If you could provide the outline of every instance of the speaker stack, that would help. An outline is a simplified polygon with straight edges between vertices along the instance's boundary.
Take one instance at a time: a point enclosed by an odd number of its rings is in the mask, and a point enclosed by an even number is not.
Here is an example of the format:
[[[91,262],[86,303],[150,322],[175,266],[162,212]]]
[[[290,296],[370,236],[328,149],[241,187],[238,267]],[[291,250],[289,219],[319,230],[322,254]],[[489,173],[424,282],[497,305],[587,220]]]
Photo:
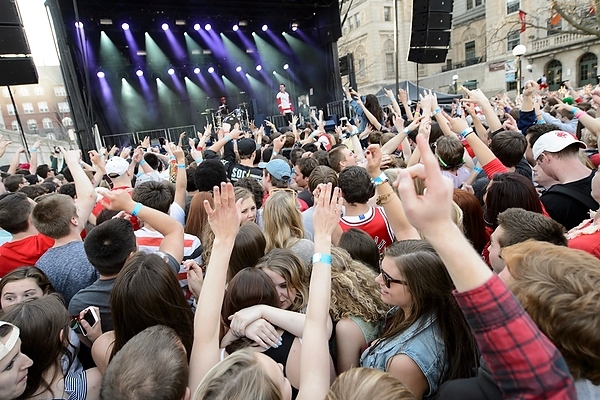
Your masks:
[[[0,0],[0,86],[6,86],[38,83],[38,77],[31,53],[17,7],[14,0]]]
[[[450,33],[452,22],[453,0],[413,0],[413,9],[412,30],[408,60],[420,64],[425,64],[444,63],[448,52],[448,48],[450,44]]]

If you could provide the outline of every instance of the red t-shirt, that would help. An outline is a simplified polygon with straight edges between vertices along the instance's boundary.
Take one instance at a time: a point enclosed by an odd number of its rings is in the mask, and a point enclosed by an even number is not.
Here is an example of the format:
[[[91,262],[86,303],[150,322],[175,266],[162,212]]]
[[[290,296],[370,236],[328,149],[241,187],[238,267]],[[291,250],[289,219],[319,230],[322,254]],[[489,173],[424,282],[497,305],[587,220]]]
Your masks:
[[[600,231],[596,231],[588,234],[582,234],[578,236],[568,240],[568,247],[570,248],[582,250],[600,259]],[[580,229],[587,228],[592,224],[592,220],[589,220],[587,223],[582,225]]]
[[[99,201],[98,201],[92,211],[92,215],[96,217],[105,209],[105,205],[109,205],[109,201],[103,198]],[[131,216],[130,221],[132,223],[134,230],[138,230],[141,226],[137,217]],[[133,192],[133,188],[126,186],[121,186],[119,187],[115,187],[110,191],[119,190],[123,190],[121,189],[127,190],[131,196]]]
[[[395,241],[395,236],[383,209],[376,207],[371,207],[367,213],[357,216],[345,216],[340,219],[339,225],[344,232],[352,228],[357,228],[362,230],[371,236],[377,245],[380,253],[383,253],[384,249],[390,245]]]
[[[54,245],[55,240],[38,233],[37,235],[30,236],[20,240],[8,242],[0,246],[0,278],[2,278],[8,273],[17,268],[24,266],[33,266],[46,251]]]

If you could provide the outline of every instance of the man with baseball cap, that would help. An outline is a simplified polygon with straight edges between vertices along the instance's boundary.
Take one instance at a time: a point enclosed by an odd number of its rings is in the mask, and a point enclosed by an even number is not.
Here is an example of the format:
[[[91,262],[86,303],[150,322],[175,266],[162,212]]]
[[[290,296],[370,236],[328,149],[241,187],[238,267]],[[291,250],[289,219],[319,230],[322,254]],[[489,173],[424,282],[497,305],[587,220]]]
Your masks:
[[[240,162],[238,163],[231,163],[228,172],[228,176],[231,182],[235,182],[242,178],[251,177],[261,182],[262,178],[262,170],[253,166],[257,148],[256,143],[253,139],[247,138],[243,138],[237,141],[237,151]]]
[[[265,196],[263,201],[263,205],[273,190],[291,190],[290,185],[293,174],[293,170],[290,164],[286,159],[277,156],[268,162],[259,163],[259,167],[264,168],[263,171],[262,183],[265,190]],[[297,199],[300,205],[300,212],[304,211],[309,208],[305,200]]]
[[[596,171],[589,168],[581,161],[579,154],[581,148],[585,148],[585,144],[577,139],[570,133],[563,131],[551,131],[540,136],[532,147],[533,156],[538,166],[550,177],[560,182],[549,189],[541,196],[541,200],[549,215],[555,220],[563,225],[567,230],[573,228],[589,217],[588,213],[589,209],[598,210],[598,203],[591,197],[591,181]]]

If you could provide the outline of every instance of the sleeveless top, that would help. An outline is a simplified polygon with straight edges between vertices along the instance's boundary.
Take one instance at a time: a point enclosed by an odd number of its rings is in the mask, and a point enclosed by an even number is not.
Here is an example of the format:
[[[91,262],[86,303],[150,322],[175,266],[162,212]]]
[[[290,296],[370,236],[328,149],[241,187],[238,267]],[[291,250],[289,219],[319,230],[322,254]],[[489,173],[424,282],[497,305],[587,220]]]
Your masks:
[[[349,316],[348,318],[358,325],[362,332],[366,343],[369,344],[380,336],[382,332],[384,326],[382,321],[372,322],[368,322],[361,318],[353,316]]]
[[[424,400],[437,392],[440,377],[445,369],[445,347],[437,319],[434,315],[423,316],[401,333],[394,337],[377,342],[363,352],[360,362],[361,367],[375,368],[387,372],[388,365],[392,357],[403,354],[411,358],[418,366],[426,378],[430,389],[424,396]]]
[[[295,338],[295,336],[285,330],[282,335],[282,345],[277,348],[271,347],[262,353],[266,355],[273,359],[277,363],[281,363],[283,366],[283,372],[285,376],[287,376],[286,365],[289,354]],[[292,386],[292,399],[296,398],[298,394],[298,389]]]

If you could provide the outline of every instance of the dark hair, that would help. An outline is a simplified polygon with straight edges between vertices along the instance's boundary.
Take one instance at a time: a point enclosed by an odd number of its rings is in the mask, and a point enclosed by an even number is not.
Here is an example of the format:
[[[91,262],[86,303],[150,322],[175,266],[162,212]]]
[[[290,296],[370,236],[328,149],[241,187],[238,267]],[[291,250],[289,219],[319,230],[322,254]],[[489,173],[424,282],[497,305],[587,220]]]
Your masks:
[[[76,195],[76,191],[75,184],[73,183],[68,183],[61,185],[58,189],[58,193],[67,195],[74,199]]]
[[[179,400],[183,398],[187,387],[187,379],[189,371],[186,355],[180,339],[175,331],[169,327],[157,325],[146,328],[129,340],[110,362],[104,374],[100,391],[100,399],[111,400]],[[160,368],[147,368],[151,365],[160,366]]]
[[[34,226],[40,233],[54,239],[62,238],[70,234],[71,228],[71,218],[77,218],[77,209],[72,198],[66,195],[52,193],[47,195],[40,199],[34,208],[31,215]]]
[[[322,184],[331,183],[333,188],[338,187],[338,176],[336,172],[331,168],[327,166],[321,165],[314,168],[309,177],[308,186],[310,191],[313,192],[317,188],[319,184],[324,183]]]
[[[436,153],[441,170],[452,170],[461,167],[464,163],[464,146],[457,138],[448,136],[441,136],[436,142]]]
[[[0,227],[13,235],[19,233],[26,231],[29,227],[29,219],[33,207],[28,198],[24,193],[8,193],[0,196]]]
[[[302,146],[302,147],[305,151],[313,153],[313,157],[314,157],[314,153],[318,151],[318,147],[313,143],[307,143],[303,145]]]
[[[340,164],[345,158],[344,151],[349,148],[345,145],[338,145],[331,149],[328,153],[328,165],[334,170],[338,173],[341,171]]]
[[[383,344],[403,332],[418,321],[422,316],[436,316],[445,347],[445,363],[446,367],[440,375],[439,383],[446,380],[470,377],[472,372],[472,367],[476,366],[478,361],[477,346],[475,340],[460,308],[452,294],[454,286],[450,277],[441,259],[430,244],[424,240],[404,240],[391,244],[385,251],[385,257],[391,258],[405,279],[412,298],[411,310],[407,317],[401,307],[383,333],[382,338],[378,344],[371,347],[371,351],[377,351],[379,344]]]
[[[235,187],[242,187],[247,189],[253,194],[255,203],[259,210],[262,206],[264,194],[264,190],[262,186],[255,178],[249,177],[245,177],[236,181],[234,184]]]
[[[97,215],[96,220],[96,226],[98,226],[101,224],[110,220],[117,215],[121,211],[104,209]]]
[[[29,278],[34,279],[44,294],[56,293],[56,291],[46,274],[41,270],[34,266],[24,266],[13,270],[6,274],[0,281],[0,296],[4,288],[7,284]]]
[[[290,152],[290,162],[294,165],[296,165],[298,161],[302,159],[306,159],[308,157],[302,157],[303,153],[305,153],[305,150],[299,147],[294,147]]]
[[[264,255],[266,244],[266,240],[260,227],[255,222],[249,222],[242,225],[236,235],[234,246],[231,254],[227,276],[228,281],[232,279],[238,272],[247,267],[254,267]]]
[[[476,196],[462,189],[454,189],[453,199],[463,212],[463,230],[465,235],[477,252],[481,254],[488,241],[488,236],[486,231],[483,208]]]
[[[526,134],[529,145],[532,149],[536,141],[544,134],[551,131],[560,130],[558,126],[554,124],[534,124],[527,129]]]
[[[17,190],[17,192],[24,193],[31,199],[34,200],[38,197],[48,193],[48,191],[44,186],[37,184],[35,185],[30,185],[24,186]]]
[[[24,178],[24,176],[20,174],[14,174],[7,177],[3,180],[3,183],[5,187],[9,192],[13,192],[13,193],[18,191],[19,187],[23,182]]]
[[[57,188],[57,185],[53,182],[43,182],[36,185],[29,185],[32,186],[36,186],[38,185],[46,189],[47,193],[55,193]]]
[[[113,276],[120,272],[131,253],[137,251],[136,239],[132,225],[129,221],[119,218],[108,220],[97,226],[88,233],[84,241],[84,249],[87,257],[90,262],[98,271],[102,276]]]
[[[188,167],[186,170],[186,174],[187,182],[186,191],[189,192],[193,192],[197,190],[194,179],[196,168],[197,167]]]
[[[37,166],[36,173],[37,175],[44,179],[47,178],[47,174],[52,171],[47,164],[42,164]]]
[[[345,249],[351,255],[353,259],[361,261],[379,275],[379,268],[380,254],[376,242],[364,231],[357,228],[351,228],[342,234],[338,243],[338,247]]]
[[[144,155],[144,159],[153,170],[157,170],[159,169],[159,165],[163,163],[162,162],[154,153],[150,152],[146,152]]]
[[[366,204],[370,198],[374,196],[375,192],[375,188],[368,173],[365,168],[357,166],[351,166],[343,169],[338,176],[338,186],[342,191],[344,200],[350,204]]]
[[[520,208],[542,214],[542,206],[539,197],[531,180],[515,172],[495,174],[487,188],[485,201],[486,209],[486,223],[494,228],[497,227],[497,218],[500,213],[510,208]]]
[[[524,154],[527,147],[527,142],[524,136],[520,132],[512,131],[504,131],[494,135],[491,141],[490,149],[502,163],[508,168],[516,166],[523,157]]]
[[[497,215],[498,224],[502,229],[502,234],[498,238],[498,244],[503,248],[532,239],[538,241],[548,242],[560,246],[567,246],[568,241],[564,233],[564,227],[559,223],[550,218],[538,213],[518,208],[510,208]]]
[[[364,105],[366,109],[370,111],[377,121],[382,121],[383,117],[383,110],[376,96],[372,94],[368,94],[365,98],[365,100]]]
[[[305,157],[298,159],[298,160],[295,165],[297,166],[304,177],[307,178],[309,177],[314,169],[319,166],[319,164],[317,160],[311,157]]]
[[[75,356],[69,349],[69,315],[59,296],[54,293],[40,298],[30,300],[14,305],[3,315],[2,319],[15,325],[20,329],[20,336],[22,343],[21,351],[33,361],[33,365],[29,367],[28,372],[27,387],[20,398],[29,398],[38,392],[49,390],[53,397],[60,394],[52,392],[51,384],[60,377],[62,377],[61,356],[66,353],[69,362],[69,368]],[[53,367],[54,374],[49,380],[45,380],[44,374]],[[59,341],[61,332],[63,341]]]
[[[313,151],[312,157],[316,159],[319,163],[319,165],[326,166],[330,166],[328,154],[328,152],[324,150],[315,150],[317,151]]]
[[[147,181],[136,186],[132,194],[132,199],[148,207],[162,212],[166,214],[169,214],[169,209],[174,200],[175,192],[174,188],[169,184],[163,182]]]
[[[207,159],[197,166],[194,177],[194,181],[195,185],[199,191],[212,192],[214,186],[219,186],[223,182],[227,182],[227,174],[224,165],[217,159]]]

